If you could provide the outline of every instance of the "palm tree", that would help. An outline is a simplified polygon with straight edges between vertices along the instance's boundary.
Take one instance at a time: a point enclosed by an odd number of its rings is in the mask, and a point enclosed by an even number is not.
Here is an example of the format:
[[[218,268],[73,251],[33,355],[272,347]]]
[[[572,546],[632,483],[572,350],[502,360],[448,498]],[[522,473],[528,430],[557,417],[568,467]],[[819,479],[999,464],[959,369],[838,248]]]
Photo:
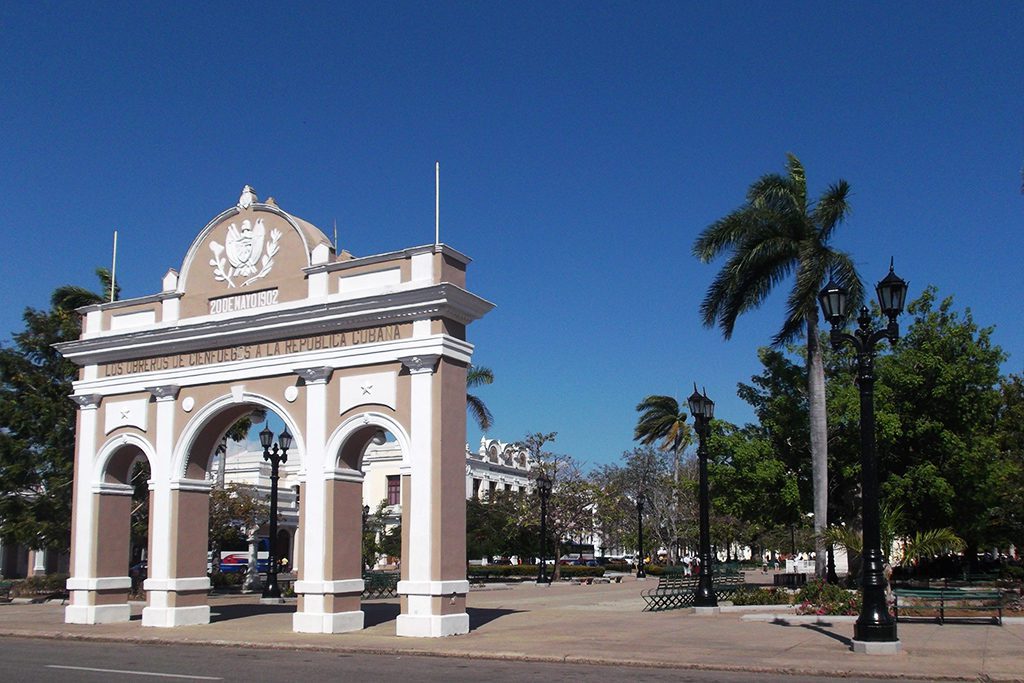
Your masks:
[[[634,439],[644,445],[650,445],[660,442],[657,447],[674,454],[674,477],[678,480],[679,458],[686,447],[692,443],[692,431],[687,422],[687,413],[683,412],[676,399],[670,396],[652,395],[646,397],[635,409],[640,413],[634,432]]]
[[[71,312],[79,307],[111,301],[111,274],[108,269],[100,267],[95,270],[103,289],[103,294],[99,294],[83,287],[74,285],[65,285],[57,288],[51,296],[51,303],[54,308],[62,311]],[[114,292],[114,300],[119,299],[120,287],[116,286]]]
[[[814,499],[814,527],[817,540],[816,569],[819,577],[825,573],[825,548],[821,534],[827,526],[827,430],[824,371],[818,330],[817,295],[828,275],[848,290],[855,307],[863,298],[862,285],[849,254],[834,249],[828,244],[836,228],[849,214],[849,184],[843,179],[833,184],[813,203],[808,203],[805,170],[796,156],[788,153],[787,174],[766,174],[749,187],[745,204],[707,227],[698,237],[692,253],[706,264],[726,252],[728,258],[710,285],[699,310],[705,327],[718,326],[727,340],[731,337],[738,316],[761,305],[775,287],[794,274],[793,285],[788,294],[786,319],[771,343],[776,346],[786,345],[804,334],[807,346],[807,372]]]
[[[687,414],[683,411],[675,398],[661,395],[649,395],[635,408],[640,414],[634,433],[634,439],[645,445],[656,444],[663,450],[673,454],[673,482],[678,493],[681,454],[692,442],[692,431],[687,422]],[[678,543],[672,546],[673,562],[677,561]]]
[[[482,431],[486,433],[493,425],[493,416],[482,400],[476,396],[467,392],[467,409]],[[494,379],[493,373],[488,367],[471,365],[467,373],[467,388],[492,384]]]

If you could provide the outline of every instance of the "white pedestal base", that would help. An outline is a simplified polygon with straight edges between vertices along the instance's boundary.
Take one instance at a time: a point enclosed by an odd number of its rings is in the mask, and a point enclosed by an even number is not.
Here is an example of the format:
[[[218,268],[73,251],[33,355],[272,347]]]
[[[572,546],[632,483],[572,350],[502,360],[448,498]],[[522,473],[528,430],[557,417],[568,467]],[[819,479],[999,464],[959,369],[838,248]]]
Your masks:
[[[460,614],[440,615],[398,615],[396,625],[396,635],[410,637],[441,637],[469,633],[469,617],[467,613]]]
[[[300,633],[340,633],[360,630],[364,629],[364,611],[351,611],[336,613],[318,613],[298,612],[293,615],[293,631]]]
[[[884,642],[877,642],[853,640],[852,650],[856,653],[875,655],[895,655],[901,652],[901,644],[900,640]]]
[[[131,607],[126,603],[124,604],[100,605],[68,605],[65,609],[65,623],[74,624],[93,624],[127,622],[131,619]]]
[[[720,607],[694,607],[694,614],[703,616],[707,616],[720,614]]]
[[[187,607],[158,607],[148,606],[143,609],[142,620],[143,626],[168,628],[178,626],[208,624],[210,620],[210,607],[206,605]]]

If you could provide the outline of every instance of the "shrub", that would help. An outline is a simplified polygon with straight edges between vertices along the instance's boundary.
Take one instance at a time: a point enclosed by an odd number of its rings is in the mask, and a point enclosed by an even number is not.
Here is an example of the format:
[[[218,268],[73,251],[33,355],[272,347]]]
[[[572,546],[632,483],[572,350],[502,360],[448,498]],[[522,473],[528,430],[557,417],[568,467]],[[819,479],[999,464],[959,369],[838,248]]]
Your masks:
[[[22,580],[14,581],[11,590],[11,595],[17,597],[22,596],[26,597],[31,596],[43,595],[65,590],[68,574],[48,574],[32,576]]]
[[[838,586],[830,584],[822,579],[816,578],[809,581],[796,594],[796,602],[799,606],[797,610],[799,614],[838,615],[858,615],[861,608],[861,596],[859,592],[852,592]]]
[[[592,577],[603,576],[605,571],[605,567],[574,566],[576,565],[562,565],[560,568],[560,576],[564,578],[581,577]]]
[[[628,563],[624,562],[609,562],[605,567],[607,571],[611,571],[628,573],[633,569]]]
[[[1001,578],[1010,581],[1020,581],[1024,580],[1024,567],[1016,565],[1007,565],[1001,569]]]
[[[793,597],[786,589],[769,588],[742,588],[736,591],[730,599],[734,605],[790,605]]]
[[[245,574],[241,572],[214,572],[210,577],[212,588],[217,589],[239,587],[244,582]]]

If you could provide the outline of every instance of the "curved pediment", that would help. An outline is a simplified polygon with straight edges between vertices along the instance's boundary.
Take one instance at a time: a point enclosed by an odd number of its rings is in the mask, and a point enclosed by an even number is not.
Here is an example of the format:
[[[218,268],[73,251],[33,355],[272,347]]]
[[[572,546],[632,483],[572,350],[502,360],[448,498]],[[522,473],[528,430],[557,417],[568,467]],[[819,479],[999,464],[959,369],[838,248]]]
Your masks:
[[[270,199],[261,203],[252,189],[246,185],[237,205],[223,212],[206,225],[189,248],[181,268],[177,291],[181,293],[181,318],[228,312],[230,307],[246,305],[251,298],[260,307],[306,298],[307,294],[306,276],[302,269],[328,259],[332,250],[330,240],[316,227],[283,211]]]

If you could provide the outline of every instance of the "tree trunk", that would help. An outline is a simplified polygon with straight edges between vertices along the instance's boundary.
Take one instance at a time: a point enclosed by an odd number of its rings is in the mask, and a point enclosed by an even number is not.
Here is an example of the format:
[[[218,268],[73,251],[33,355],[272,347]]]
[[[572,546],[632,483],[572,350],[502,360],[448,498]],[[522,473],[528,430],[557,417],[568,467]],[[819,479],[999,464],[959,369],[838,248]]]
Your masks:
[[[826,545],[822,537],[828,523],[827,515],[828,493],[828,472],[826,394],[823,362],[818,334],[817,311],[806,316],[807,326],[807,371],[812,468],[815,547],[816,558],[815,572],[818,577],[824,577],[826,569]]]

